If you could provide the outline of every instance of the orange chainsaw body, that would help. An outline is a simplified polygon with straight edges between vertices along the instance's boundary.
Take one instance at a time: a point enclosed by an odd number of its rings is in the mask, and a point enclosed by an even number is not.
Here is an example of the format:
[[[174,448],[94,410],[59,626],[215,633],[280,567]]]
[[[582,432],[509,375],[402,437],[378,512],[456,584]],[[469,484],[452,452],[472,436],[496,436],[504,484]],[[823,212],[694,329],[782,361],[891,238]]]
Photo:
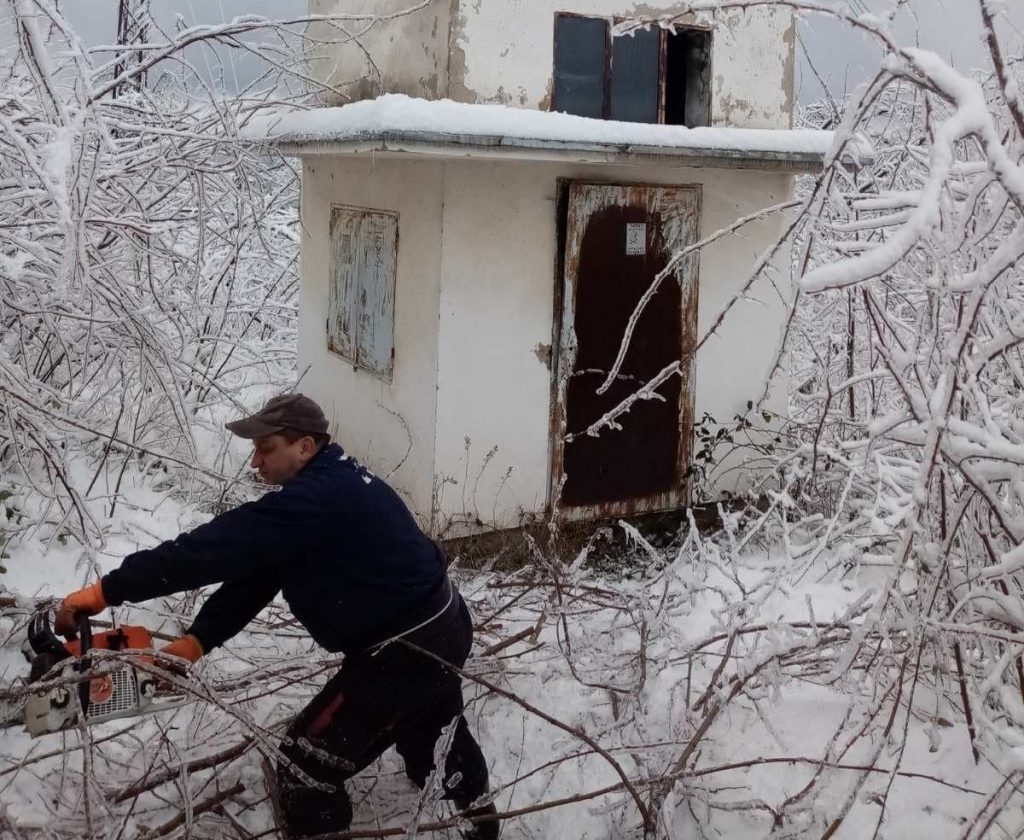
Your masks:
[[[152,638],[147,628],[140,626],[125,626],[112,630],[92,633],[91,650],[109,650],[113,651],[130,650],[143,650],[152,649]],[[65,649],[73,656],[77,657],[81,655],[81,641],[77,640],[64,642]]]
[[[152,658],[140,652],[152,649],[152,636],[146,628],[139,626],[125,626],[107,631],[91,632],[87,618],[80,621],[79,632],[86,638],[85,651],[81,639],[61,642],[50,629],[48,613],[40,610],[31,620],[29,634],[30,646],[36,657],[31,660],[35,673],[32,680],[60,666],[62,676],[72,679],[90,666],[90,655],[95,651],[140,651],[139,655],[124,663],[106,667],[109,671],[79,684],[77,689],[64,685],[53,686],[31,694],[27,697],[22,710],[26,730],[34,737],[70,728],[81,724],[90,725],[158,710],[161,706],[155,702],[158,687],[156,678],[145,670],[136,669],[135,664],[152,663]],[[73,702],[75,690],[78,694],[78,702]]]

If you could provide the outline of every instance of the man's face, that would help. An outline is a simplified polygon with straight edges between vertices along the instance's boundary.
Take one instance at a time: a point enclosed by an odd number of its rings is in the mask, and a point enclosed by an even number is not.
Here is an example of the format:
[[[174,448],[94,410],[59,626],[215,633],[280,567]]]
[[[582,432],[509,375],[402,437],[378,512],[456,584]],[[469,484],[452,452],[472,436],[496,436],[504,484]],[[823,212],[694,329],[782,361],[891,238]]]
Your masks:
[[[263,481],[268,484],[281,485],[295,477],[316,453],[317,448],[312,438],[307,436],[301,438],[290,444],[285,437],[279,434],[273,434],[254,440],[254,451],[251,462],[251,467],[258,472]]]

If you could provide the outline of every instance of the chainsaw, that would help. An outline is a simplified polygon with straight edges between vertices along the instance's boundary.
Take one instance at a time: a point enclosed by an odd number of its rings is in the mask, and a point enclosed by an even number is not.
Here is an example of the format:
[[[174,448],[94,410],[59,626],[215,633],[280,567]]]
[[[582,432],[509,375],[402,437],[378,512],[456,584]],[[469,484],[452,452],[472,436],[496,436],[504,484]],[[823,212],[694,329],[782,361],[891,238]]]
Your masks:
[[[35,737],[76,727],[83,723],[93,725],[117,719],[153,713],[182,705],[189,701],[183,695],[167,695],[162,691],[159,677],[129,662],[113,662],[111,671],[86,679],[79,678],[93,667],[89,651],[139,651],[139,660],[152,664],[152,657],[144,654],[153,648],[150,632],[142,626],[125,626],[94,633],[88,616],[77,615],[78,639],[62,642],[52,630],[49,607],[35,612],[29,621],[27,639],[22,649],[30,664],[29,685],[49,676],[46,682],[66,678],[70,685],[57,685],[29,694],[20,708],[10,710],[4,715],[6,727],[22,722],[29,735]]]

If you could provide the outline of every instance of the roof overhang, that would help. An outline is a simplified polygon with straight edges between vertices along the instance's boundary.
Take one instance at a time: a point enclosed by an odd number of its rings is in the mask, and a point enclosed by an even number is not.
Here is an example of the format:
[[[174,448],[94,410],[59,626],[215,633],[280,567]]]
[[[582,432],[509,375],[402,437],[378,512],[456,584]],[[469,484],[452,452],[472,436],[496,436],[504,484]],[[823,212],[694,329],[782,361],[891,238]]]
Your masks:
[[[420,100],[398,95],[391,95],[343,106],[265,115],[254,120],[243,130],[244,139],[267,144],[288,156],[361,155],[413,158],[463,158],[511,161],[532,161],[750,169],[795,173],[821,171],[831,148],[834,134],[824,131],[781,129],[695,128],[615,122],[501,106]]]
[[[624,165],[655,164],[664,166],[751,169],[798,173],[818,172],[823,168],[824,154],[814,152],[756,151],[696,147],[684,149],[644,145],[572,142],[496,136],[460,135],[405,131],[383,131],[363,137],[333,140],[276,138],[271,144],[284,155],[300,157],[324,155],[373,155],[389,157],[426,158],[468,158],[489,160],[591,163]]]

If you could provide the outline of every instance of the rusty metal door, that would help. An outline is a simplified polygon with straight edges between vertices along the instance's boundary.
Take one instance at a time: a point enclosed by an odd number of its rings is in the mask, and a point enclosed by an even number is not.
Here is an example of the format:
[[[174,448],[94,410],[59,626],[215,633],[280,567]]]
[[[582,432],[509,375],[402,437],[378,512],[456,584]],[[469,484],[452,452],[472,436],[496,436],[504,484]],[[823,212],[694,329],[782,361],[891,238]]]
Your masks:
[[[555,511],[564,518],[595,518],[670,509],[687,504],[693,413],[693,348],[697,324],[697,253],[672,260],[675,254],[698,239],[700,188],[608,185],[574,183],[569,186],[563,266],[562,310],[556,373],[556,399],[553,423],[552,497]],[[654,398],[633,400],[628,411],[594,435],[586,433],[673,363],[681,363],[680,371],[652,389]],[[624,341],[631,319],[634,323],[629,341]]]

